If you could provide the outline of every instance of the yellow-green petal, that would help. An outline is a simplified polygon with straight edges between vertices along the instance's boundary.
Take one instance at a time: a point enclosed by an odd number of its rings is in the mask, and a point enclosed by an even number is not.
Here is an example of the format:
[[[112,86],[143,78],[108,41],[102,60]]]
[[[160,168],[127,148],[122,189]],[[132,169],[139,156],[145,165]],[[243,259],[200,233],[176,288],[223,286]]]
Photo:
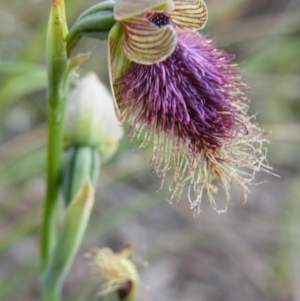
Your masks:
[[[177,34],[175,28],[171,24],[160,28],[149,21],[146,17],[138,16],[122,22],[124,29],[124,39],[122,43],[122,48],[126,57],[132,61],[140,64],[149,65],[162,61],[171,55],[174,51],[177,44]]]
[[[157,9],[163,11],[169,11],[173,9],[174,8],[174,4],[172,0],[117,0],[114,9],[114,18],[119,21],[122,20],[130,18],[141,14],[148,11],[156,11]]]
[[[121,116],[116,100],[115,96],[117,92],[114,85],[115,81],[119,78],[130,65],[130,61],[124,54],[121,47],[122,42],[124,38],[124,32],[122,24],[118,21],[111,30],[109,34],[108,41],[108,50],[109,72],[110,79],[112,94],[113,92],[114,106],[116,115],[119,121],[121,120]]]
[[[207,21],[208,16],[206,4],[201,0],[174,0],[175,5],[175,9],[170,14],[171,18],[174,23],[178,28],[187,29],[195,31],[202,29],[205,25]]]

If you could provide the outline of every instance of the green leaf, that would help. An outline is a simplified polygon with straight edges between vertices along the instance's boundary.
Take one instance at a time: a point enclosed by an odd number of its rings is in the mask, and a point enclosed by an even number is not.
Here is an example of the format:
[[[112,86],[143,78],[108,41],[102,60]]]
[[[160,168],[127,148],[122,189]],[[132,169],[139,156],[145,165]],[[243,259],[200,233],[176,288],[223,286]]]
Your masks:
[[[47,84],[47,79],[46,68],[41,65],[23,62],[4,61],[0,61],[0,73],[8,77],[0,87],[0,111],[3,111],[4,108],[12,102],[19,99],[25,95],[45,88]]]
[[[43,291],[44,301],[50,301],[59,300],[61,289],[65,278],[75,257],[83,238],[90,216],[94,202],[94,189],[89,179],[86,183],[76,195],[68,207],[64,222],[61,229],[54,251],[48,261],[43,276]]]

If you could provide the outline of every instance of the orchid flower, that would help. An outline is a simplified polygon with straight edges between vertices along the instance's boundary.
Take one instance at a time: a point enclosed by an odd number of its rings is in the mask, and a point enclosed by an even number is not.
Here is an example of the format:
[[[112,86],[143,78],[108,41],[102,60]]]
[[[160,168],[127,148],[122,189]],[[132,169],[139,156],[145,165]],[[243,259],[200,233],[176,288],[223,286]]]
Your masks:
[[[126,300],[130,301],[136,300],[136,296],[139,285],[139,275],[134,264],[128,257],[132,253],[132,249],[131,245],[127,245],[122,251],[118,253],[114,253],[111,249],[107,248],[100,249],[96,248],[87,253],[86,257],[90,262],[94,275],[100,277],[103,283],[101,287],[101,290],[98,295],[101,296],[106,295],[114,291],[117,291],[121,300]]]
[[[144,0],[140,1],[128,0],[118,0],[115,5],[114,16],[117,21],[109,35],[110,77],[119,119],[128,124],[132,134],[132,139],[141,140],[140,148],[153,141],[154,147],[152,162],[155,172],[164,178],[168,172],[173,172],[173,180],[169,188],[171,201],[180,197],[183,190],[187,190],[191,208],[199,213],[203,193],[206,189],[212,207],[219,212],[225,211],[217,208],[214,195],[220,185],[224,190],[228,202],[229,189],[232,184],[242,185],[246,197],[255,172],[262,170],[268,171],[270,168],[266,160],[266,151],[262,132],[248,115],[248,98],[245,94],[248,85],[241,80],[240,69],[231,61],[235,58],[216,46],[212,40],[197,32],[204,27],[207,20],[207,11],[205,3],[201,0]]]

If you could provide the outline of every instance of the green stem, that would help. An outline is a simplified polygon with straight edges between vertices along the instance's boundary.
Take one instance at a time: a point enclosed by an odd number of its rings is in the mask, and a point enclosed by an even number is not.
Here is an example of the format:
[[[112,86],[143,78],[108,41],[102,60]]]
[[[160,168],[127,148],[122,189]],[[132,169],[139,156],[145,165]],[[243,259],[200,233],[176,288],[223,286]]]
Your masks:
[[[51,253],[55,244],[57,227],[56,222],[57,203],[59,188],[59,183],[61,171],[61,159],[63,144],[63,129],[65,105],[66,100],[64,96],[62,99],[52,99],[52,96],[49,96],[48,103],[49,103],[48,136],[47,161],[47,184],[46,199],[44,208],[41,244],[41,253],[42,269],[43,269],[49,256]]]
[[[46,55],[47,59],[48,81],[47,99],[48,103],[48,136],[47,159],[47,189],[43,215],[41,239],[41,266],[43,271],[48,259],[52,252],[56,241],[57,223],[57,209],[59,185],[61,166],[61,158],[63,143],[63,132],[65,107],[67,90],[64,84],[64,77],[67,66],[67,60],[66,45],[64,39],[67,34],[67,27],[64,12],[64,0],[52,0],[47,36],[47,51]]]

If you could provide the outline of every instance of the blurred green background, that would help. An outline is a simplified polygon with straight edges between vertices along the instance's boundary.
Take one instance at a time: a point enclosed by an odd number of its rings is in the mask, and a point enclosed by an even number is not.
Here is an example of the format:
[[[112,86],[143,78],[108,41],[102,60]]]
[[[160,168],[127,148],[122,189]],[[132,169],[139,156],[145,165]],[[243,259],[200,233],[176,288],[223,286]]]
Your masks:
[[[295,0],[207,0],[210,21],[202,32],[216,38],[217,43],[236,55],[236,60],[244,71],[244,78],[252,85],[249,95],[252,100],[249,113],[256,114],[261,127],[272,132],[268,137],[270,141],[268,157],[280,179],[263,173],[256,176],[257,182],[268,182],[261,185],[253,185],[247,204],[243,205],[243,193],[238,187],[231,188],[232,198],[227,214],[218,215],[212,211],[205,197],[200,217],[194,219],[185,196],[178,204],[171,205],[167,203],[167,189],[159,190],[161,180],[153,174],[149,165],[152,150],[151,146],[141,151],[133,151],[124,137],[119,151],[109,163],[103,166],[96,196],[96,205],[82,246],[70,273],[64,291],[64,300],[96,300],[96,293],[99,289],[99,281],[93,278],[82,255],[92,248],[108,246],[118,252],[126,243],[132,243],[137,254],[150,263],[148,268],[140,268],[144,287],[141,291],[139,300],[150,301],[186,300],[193,301],[225,301],[300,300],[300,103],[300,0]],[[50,4],[50,0],[25,0],[19,1],[1,0],[0,7],[0,301],[39,300],[38,264],[39,228],[45,188],[45,157],[46,113],[45,90],[46,81],[45,66],[45,34]],[[73,52],[91,51],[93,56],[81,67],[79,74],[93,69],[108,86],[106,42],[102,41],[83,39]],[[70,26],[84,8],[94,4],[95,0],[66,0],[67,19]]]

